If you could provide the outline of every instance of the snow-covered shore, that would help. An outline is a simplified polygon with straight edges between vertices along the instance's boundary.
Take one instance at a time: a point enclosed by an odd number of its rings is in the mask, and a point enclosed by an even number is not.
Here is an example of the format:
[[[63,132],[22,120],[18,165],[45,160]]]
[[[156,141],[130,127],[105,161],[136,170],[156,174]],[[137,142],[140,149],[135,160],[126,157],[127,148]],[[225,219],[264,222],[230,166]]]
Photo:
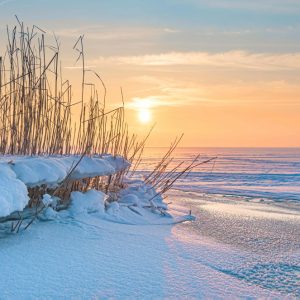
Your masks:
[[[80,158],[81,156],[71,155],[69,156],[29,156],[25,157],[19,156],[2,156],[0,164],[0,217],[4,217],[9,215],[15,211],[22,211],[28,203],[29,199],[28,194],[27,187],[35,187],[45,184],[49,187],[55,187],[61,183],[66,177],[72,168],[80,161],[70,176],[70,179],[79,179],[97,176],[105,176],[112,175],[128,167],[130,162],[118,156],[114,157],[110,155],[106,155]]]
[[[239,228],[242,223],[245,231],[249,220],[237,213],[233,219],[220,211],[214,211],[215,218],[206,219],[213,214],[207,212],[211,209],[209,197],[199,202],[199,196],[175,191],[169,195],[172,202],[170,213],[175,216],[187,213],[187,206],[191,205],[198,218],[196,222],[173,225],[160,225],[148,223],[131,225],[119,222],[110,218],[104,218],[102,209],[88,209],[89,203],[80,208],[76,203],[69,209],[58,213],[54,218],[38,222],[27,231],[1,239],[0,261],[5,262],[1,267],[0,280],[0,299],[34,299],[38,298],[51,299],[77,298],[82,299],[117,299],[208,298],[278,298],[296,296],[297,272],[297,251],[292,246],[286,257],[280,261],[280,246],[273,251],[277,259],[256,253],[255,248],[247,249],[234,239],[226,241],[221,239],[212,230],[219,221],[219,228],[223,226],[231,235],[240,236]],[[258,248],[263,243],[268,243],[267,237],[262,230],[256,238]],[[283,230],[288,222],[283,224],[276,218],[271,221]],[[138,214],[128,211],[122,218],[135,218]],[[246,244],[251,235],[251,226],[247,235],[243,237]],[[229,231],[227,222],[235,220]],[[294,227],[300,221],[294,220]],[[202,209],[196,212],[197,205]],[[261,221],[266,219],[260,215]],[[207,213],[203,215],[203,208]],[[265,262],[265,266],[258,261]],[[286,262],[288,255],[290,260]]]
[[[8,222],[0,224],[0,237],[1,241],[0,254],[1,267],[0,278],[0,299],[64,299],[68,298],[85,299],[149,299],[216,298],[220,299],[251,298],[283,298],[287,299],[300,297],[299,281],[300,261],[300,226],[299,201],[280,201],[259,197],[232,196],[224,194],[205,194],[189,188],[186,192],[181,190],[181,182],[175,187],[180,189],[168,192],[168,205],[156,194],[155,190],[137,179],[131,179],[125,189],[119,191],[118,202],[107,202],[107,195],[100,191],[90,190],[86,193],[76,192],[71,193],[71,205],[66,209],[57,212],[48,206],[29,229],[18,234],[7,234],[10,228]],[[8,178],[7,186],[11,184],[11,180],[23,184],[25,194],[28,185],[46,182],[55,186],[59,180],[63,179],[79,157],[75,161],[66,163],[65,173],[61,175],[46,165],[28,163],[23,159],[19,160],[8,158],[2,163],[2,178]],[[81,166],[74,179],[91,175],[95,176],[94,163],[88,159]],[[112,157],[107,156],[106,164],[112,168],[96,168],[108,176],[125,166],[121,160],[115,165],[111,162]],[[22,174],[21,170],[25,170],[24,179],[31,180],[25,183],[19,179]],[[195,219],[189,214],[190,208],[196,217],[195,222],[183,222]],[[35,172],[39,175],[33,181],[29,175]],[[3,180],[3,197],[6,192],[6,184]],[[62,163],[55,161],[53,168]],[[21,189],[16,185],[15,190]]]

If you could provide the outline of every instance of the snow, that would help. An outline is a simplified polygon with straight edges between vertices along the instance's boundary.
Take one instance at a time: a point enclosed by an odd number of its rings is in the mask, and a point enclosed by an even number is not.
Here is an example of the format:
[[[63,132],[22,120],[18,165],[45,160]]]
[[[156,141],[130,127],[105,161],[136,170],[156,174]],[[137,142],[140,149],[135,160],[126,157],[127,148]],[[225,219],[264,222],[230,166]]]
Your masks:
[[[51,185],[56,185],[62,181],[79,160],[81,156],[77,156],[61,156],[39,157],[13,157],[13,163],[11,163],[12,169],[16,173],[18,178],[24,182],[28,186],[38,186],[44,184]],[[110,155],[105,155],[102,157],[96,156],[90,157],[84,156],[72,174],[70,179],[79,179],[89,177],[112,175],[119,171],[128,167],[129,163],[121,157],[113,157]]]
[[[216,242],[198,234],[184,225],[162,225],[152,224],[130,225],[113,221],[109,218],[118,218],[119,214],[130,221],[140,216],[133,213],[129,216],[130,210],[116,203],[112,204],[106,213],[109,217],[103,216],[103,194],[91,190],[87,194],[75,193],[71,196],[75,204],[68,210],[58,212],[53,218],[35,222],[28,231],[1,239],[0,256],[1,265],[0,280],[0,291],[1,299],[63,299],[67,298],[86,299],[161,299],[168,298],[175,299],[216,298],[220,299],[239,298],[281,298],[283,294],[248,282],[227,272],[228,264],[242,264],[244,254],[231,247]],[[163,220],[169,220],[169,217],[159,216]],[[184,206],[177,210],[187,211]]]
[[[72,192],[71,195],[71,205],[70,210],[74,215],[79,214],[84,214],[96,212],[102,214],[104,214],[105,207],[104,205],[106,198],[107,200],[107,195],[100,191],[92,190],[90,190],[85,193],[77,192]]]
[[[158,195],[156,191],[152,186],[144,184],[143,180],[139,180],[135,179],[136,180],[128,180],[129,186],[125,189],[121,190],[120,195],[119,203],[129,204],[133,202],[137,202],[137,199],[139,199],[138,203],[141,207],[150,205],[149,204],[149,203],[153,205],[154,207],[158,208],[167,209],[167,207],[162,198],[160,195]]]
[[[17,179],[17,175],[13,172],[8,164],[3,164],[0,168],[0,192],[1,190],[0,197],[0,218],[8,215],[15,211],[21,211],[27,204],[29,200],[27,193],[27,188],[25,184],[21,180]]]
[[[68,167],[61,162],[66,158],[62,158],[64,159],[48,157],[50,158],[38,157],[18,157],[14,159],[12,164],[10,164],[12,169],[20,180],[30,187],[38,186],[46,183],[50,185],[55,184],[62,181],[66,176],[68,171]]]
[[[64,180],[70,171],[76,164],[79,160],[81,156],[42,156],[38,157],[4,156],[0,164],[0,217],[5,217],[16,211],[21,211],[25,208],[29,201],[27,187],[34,187],[44,184],[55,187]],[[70,179],[79,179],[88,177],[112,175],[121,170],[126,168],[130,165],[129,162],[118,156],[114,157],[110,155],[104,155],[102,156],[84,157],[77,166],[73,173],[71,174]],[[48,206],[49,197],[45,196],[43,200]]]
[[[45,207],[51,206],[50,205],[55,203],[56,201],[55,197],[52,197],[52,196],[48,194],[44,194],[42,199],[42,203],[43,203]]]
[[[55,211],[56,197],[46,194],[42,198],[45,208],[29,229],[18,234],[8,234],[10,223],[0,223],[0,259],[1,263],[0,282],[0,299],[63,299],[67,298],[94,299],[197,299],[205,298],[214,299],[299,298],[299,258],[300,226],[299,201],[278,201],[262,198],[253,198],[201,193],[203,185],[200,181],[204,178],[212,181],[211,172],[206,174],[194,172],[189,180],[184,178],[176,185],[188,187],[188,192],[175,190],[168,193],[168,206],[160,195],[150,186],[137,179],[126,180],[127,187],[114,197],[95,190],[71,193],[71,205],[67,210]],[[78,157],[27,158],[5,157],[0,166],[0,214],[6,215],[16,210],[22,210],[28,201],[27,186],[44,183],[57,185],[78,160]],[[73,178],[80,178],[101,173],[109,175],[129,165],[125,160],[107,155],[84,159]],[[225,181],[225,175],[220,173],[220,181],[210,188],[223,188],[220,183]],[[190,207],[196,218],[189,214]],[[118,197],[118,202],[110,201]],[[240,179],[242,174],[236,173]]]
[[[167,211],[167,206],[162,200],[161,196],[157,196],[153,201],[149,201],[150,197],[154,192],[151,187],[149,194],[149,187],[145,186],[142,182],[135,182],[129,187],[121,191],[118,201],[108,202],[108,196],[101,191],[93,190],[92,189],[84,193],[80,192],[71,192],[71,203],[69,211],[73,217],[94,213],[97,213],[100,218],[116,223],[136,225],[160,225],[173,224],[191,220],[194,220],[193,216],[184,213],[171,215]],[[155,203],[156,205],[154,205],[150,203]]]

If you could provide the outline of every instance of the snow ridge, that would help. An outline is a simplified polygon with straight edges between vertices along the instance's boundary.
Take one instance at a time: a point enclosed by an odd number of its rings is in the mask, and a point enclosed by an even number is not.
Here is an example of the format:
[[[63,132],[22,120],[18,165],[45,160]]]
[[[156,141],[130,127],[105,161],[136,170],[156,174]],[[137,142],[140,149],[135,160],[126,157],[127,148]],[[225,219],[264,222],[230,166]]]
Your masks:
[[[21,211],[25,208],[29,201],[28,192],[27,188],[40,186],[46,184],[50,187],[56,187],[64,180],[72,168],[81,157],[77,155],[71,156],[28,156],[24,157],[20,156],[3,156],[3,160],[0,164],[0,217],[5,217],[16,211]],[[69,179],[80,179],[90,177],[112,175],[129,167],[130,163],[121,156],[103,155],[102,156],[84,157],[71,175]]]

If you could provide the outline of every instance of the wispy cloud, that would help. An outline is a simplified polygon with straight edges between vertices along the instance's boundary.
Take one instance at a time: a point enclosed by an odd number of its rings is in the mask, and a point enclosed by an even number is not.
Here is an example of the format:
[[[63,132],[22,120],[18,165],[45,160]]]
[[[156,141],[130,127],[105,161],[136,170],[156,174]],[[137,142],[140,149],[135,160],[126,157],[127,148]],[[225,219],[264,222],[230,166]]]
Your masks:
[[[198,5],[205,5],[205,6],[221,8],[226,9],[235,9],[250,10],[257,11],[280,12],[289,12],[294,13],[300,10],[300,2],[297,0],[253,0],[249,1],[245,0],[213,0],[215,1],[207,0],[184,0],[184,3],[190,3]]]
[[[175,28],[144,27],[130,26],[126,27],[98,25],[89,25],[87,26],[81,26],[73,28],[64,28],[60,29],[55,32],[58,36],[65,37],[70,37],[75,38],[84,33],[85,33],[88,39],[108,41],[111,40],[128,40],[146,38],[162,35],[179,33],[180,31]]]
[[[0,2],[0,6],[2,6],[6,4],[14,1],[15,0],[3,0],[1,1]]]
[[[157,87],[154,89],[136,91],[137,97],[133,97],[126,105],[129,109],[137,110],[144,108],[153,109],[167,107],[183,107],[192,106],[199,109],[203,105],[215,106],[246,105],[252,104],[261,105],[286,105],[300,106],[299,98],[300,88],[297,84],[292,84],[285,81],[271,81],[267,82],[263,81],[253,82],[234,81],[223,83],[201,83],[184,80],[165,79],[146,76],[142,76],[132,80],[144,85],[147,84],[152,87]]]
[[[146,109],[158,108],[159,107],[179,106],[182,104],[179,102],[170,100],[169,97],[161,95],[150,95],[152,96],[142,97],[133,97],[130,102],[126,105],[127,108],[135,110]]]
[[[281,54],[271,53],[251,53],[243,51],[228,51],[230,52],[219,53],[197,52],[171,52],[167,53],[133,56],[122,56],[100,57],[90,63],[97,65],[105,63],[125,64],[143,66],[165,66],[182,65],[199,66],[197,65],[220,67],[234,68],[253,69],[270,71],[275,70],[291,70],[300,69],[300,53],[285,53]]]

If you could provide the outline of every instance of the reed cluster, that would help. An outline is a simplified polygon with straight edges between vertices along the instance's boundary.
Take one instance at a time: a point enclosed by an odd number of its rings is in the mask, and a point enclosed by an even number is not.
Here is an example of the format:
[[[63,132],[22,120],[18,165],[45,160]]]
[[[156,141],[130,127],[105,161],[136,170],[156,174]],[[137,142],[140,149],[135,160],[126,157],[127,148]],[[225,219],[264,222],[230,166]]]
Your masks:
[[[82,68],[81,99],[73,100],[72,85],[68,80],[64,80],[60,60],[60,46],[58,40],[55,36],[56,45],[48,45],[45,40],[46,32],[35,25],[29,28],[17,19],[19,24],[12,29],[7,28],[7,47],[4,55],[0,56],[0,154],[23,155],[81,154],[85,151],[87,155],[103,153],[110,153],[114,155],[121,155],[126,159],[132,160],[142,149],[145,141],[138,141],[137,136],[129,134],[124,115],[124,105],[109,111],[106,108],[106,88],[99,74],[85,67],[85,55],[82,35],[74,45],[74,50],[78,52],[78,60]],[[104,91],[99,91],[96,87],[96,82],[87,81],[88,74],[94,76],[95,80],[99,80]],[[79,119],[73,117],[79,113]]]
[[[12,28],[7,28],[7,46],[5,51],[0,57],[0,155],[80,155],[100,155],[108,153],[114,156],[120,155],[132,163],[132,173],[136,171],[141,161],[146,141],[152,131],[143,139],[139,139],[136,134],[130,134],[125,118],[124,102],[122,88],[120,92],[122,104],[118,107],[108,110],[106,86],[98,73],[86,67],[83,36],[80,36],[74,45],[73,49],[78,55],[76,63],[80,64],[81,74],[80,94],[79,99],[74,99],[72,83],[63,77],[62,66],[60,60],[61,51],[58,39],[54,36],[54,44],[49,45],[46,39],[48,35],[45,31],[37,26],[28,27],[16,17],[17,21],[16,26]],[[87,178],[79,180],[66,180],[53,190],[43,186],[29,189],[30,202],[28,207],[35,207],[37,216],[43,193],[48,193],[64,200],[68,199],[71,192],[75,190],[84,191],[90,188],[98,189],[112,195],[112,201],[120,188],[124,187],[123,179],[129,170],[124,170],[112,176]],[[176,139],[161,161],[145,179],[145,183],[151,185],[157,189],[157,193],[161,195],[165,194],[179,178],[188,173],[194,167],[198,165],[198,157],[188,166],[181,169],[183,163],[178,164],[174,169],[168,171],[168,167],[172,160],[171,155],[182,138]],[[19,230],[22,218],[18,217],[20,222],[14,230]]]
[[[54,34],[55,44],[50,46],[46,40],[47,33],[37,26],[26,27],[17,17],[17,25],[11,29],[7,28],[7,45],[5,53],[0,56],[0,154],[19,155],[59,155],[82,154],[89,155],[109,153],[115,156],[119,155],[132,162],[135,157],[140,157],[147,137],[141,140],[134,134],[130,134],[125,119],[123,94],[121,89],[122,105],[110,110],[106,109],[106,87],[100,76],[94,71],[86,68],[83,36],[79,37],[72,49],[78,53],[77,63],[81,65],[82,72],[80,90],[80,99],[74,99],[71,82],[64,79],[60,59],[60,43]],[[89,179],[88,186],[95,187],[107,185],[113,186],[122,182],[123,174],[121,173],[106,179]],[[100,82],[101,91],[98,87]]]

